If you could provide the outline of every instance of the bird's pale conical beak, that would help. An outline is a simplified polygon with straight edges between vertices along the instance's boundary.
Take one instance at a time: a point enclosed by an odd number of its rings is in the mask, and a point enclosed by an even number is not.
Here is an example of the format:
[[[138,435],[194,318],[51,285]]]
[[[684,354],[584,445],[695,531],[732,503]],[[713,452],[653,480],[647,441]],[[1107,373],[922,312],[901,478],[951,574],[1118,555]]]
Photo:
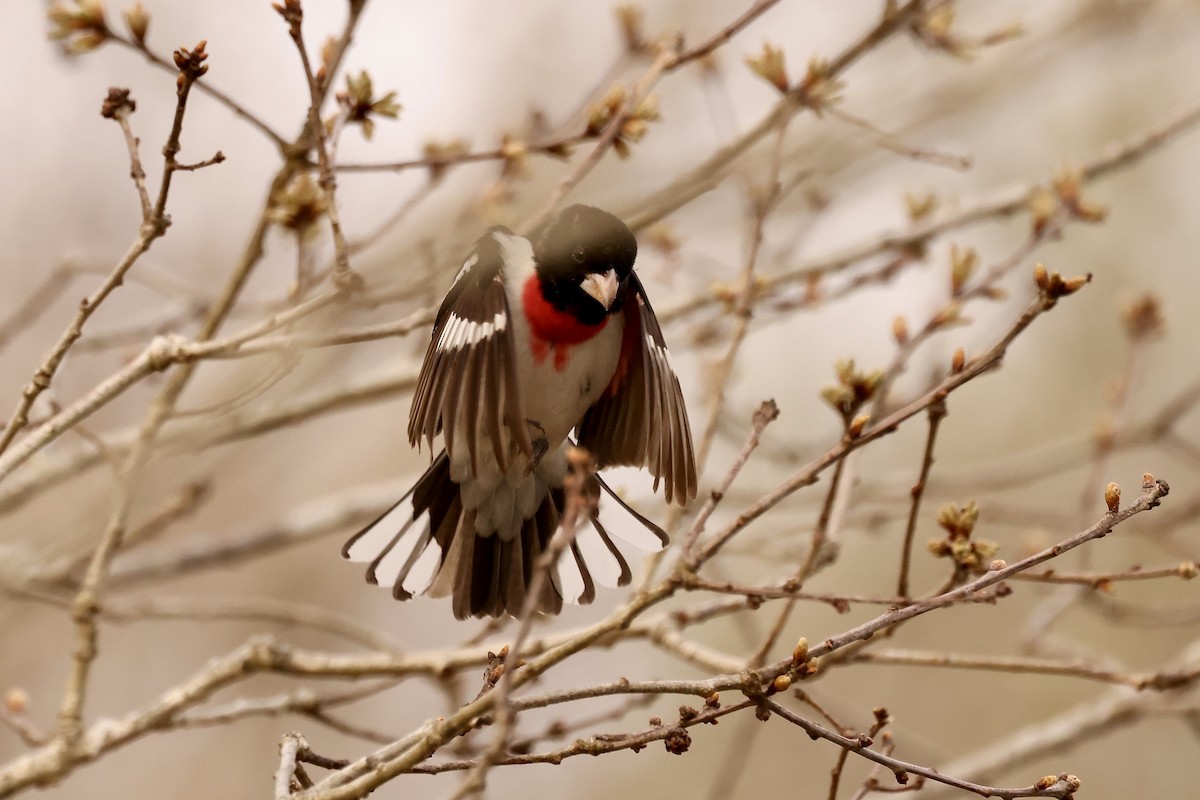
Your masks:
[[[582,289],[601,304],[606,310],[610,308],[615,300],[618,289],[618,281],[614,269],[610,269],[605,272],[597,274],[593,273],[586,276],[582,283]]]

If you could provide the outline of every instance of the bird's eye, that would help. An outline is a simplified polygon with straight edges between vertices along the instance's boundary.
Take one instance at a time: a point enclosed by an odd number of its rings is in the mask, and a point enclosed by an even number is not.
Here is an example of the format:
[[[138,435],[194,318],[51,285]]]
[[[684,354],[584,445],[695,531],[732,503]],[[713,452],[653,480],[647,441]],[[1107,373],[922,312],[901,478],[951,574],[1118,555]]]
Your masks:
[[[574,248],[572,253],[572,257],[575,262],[581,264],[585,262],[586,258],[586,254],[585,249],[581,246]]]

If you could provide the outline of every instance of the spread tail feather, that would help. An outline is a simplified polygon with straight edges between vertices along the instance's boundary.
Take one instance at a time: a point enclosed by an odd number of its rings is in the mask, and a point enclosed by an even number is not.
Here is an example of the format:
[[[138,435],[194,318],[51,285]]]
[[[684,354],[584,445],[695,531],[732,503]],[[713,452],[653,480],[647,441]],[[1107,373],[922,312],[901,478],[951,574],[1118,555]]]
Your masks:
[[[475,529],[475,511],[464,509],[457,484],[451,480],[449,460],[444,450],[405,496],[344,544],[341,555],[349,560],[368,564],[367,583],[389,588],[396,600],[406,600],[418,594],[450,598],[456,618],[522,614],[538,561],[559,527],[566,496],[561,488],[551,488],[534,514],[523,522],[518,535],[505,538],[496,533],[478,535]],[[547,615],[560,613],[563,603],[586,604],[595,600],[595,578],[605,586],[624,586],[631,580],[630,567],[597,516],[579,523],[575,540],[559,559],[532,608]],[[665,534],[619,500],[604,486],[623,510],[614,510],[613,516],[629,516],[611,534],[644,549],[659,550],[665,542]]]

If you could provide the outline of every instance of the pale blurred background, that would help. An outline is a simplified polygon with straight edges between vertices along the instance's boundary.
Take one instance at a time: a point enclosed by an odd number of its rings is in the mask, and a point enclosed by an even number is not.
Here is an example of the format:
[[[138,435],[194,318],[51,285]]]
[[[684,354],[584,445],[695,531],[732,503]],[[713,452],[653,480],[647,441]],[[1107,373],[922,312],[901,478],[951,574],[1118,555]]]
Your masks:
[[[1117,480],[1131,497],[1146,470],[1170,481],[1173,491],[1162,510],[1137,519],[1091,549],[1092,570],[1200,559],[1197,522],[1177,515],[1198,497],[1200,413],[1182,418],[1175,429],[1183,445],[1120,448],[1093,481],[1090,439],[1099,428],[1143,422],[1200,376],[1196,304],[1200,299],[1200,133],[1192,133],[1083,191],[1110,212],[1103,225],[1075,224],[1006,277],[1009,300],[967,306],[972,324],[935,337],[911,361],[895,397],[914,397],[947,367],[956,346],[976,354],[996,339],[1032,295],[1033,261],[1094,282],[1037,323],[1015,344],[1003,368],[952,396],[917,543],[938,535],[932,520],[942,501],[979,499],[982,532],[1011,560],[1072,533],[1100,516],[1104,483]],[[1021,22],[1025,35],[958,60],[897,35],[846,72],[843,108],[913,147],[970,157],[968,171],[904,157],[834,115],[801,114],[790,126],[786,170],[813,172],[770,223],[761,269],[766,275],[908,226],[904,194],[934,193],[942,210],[1035,182],[1160,126],[1200,103],[1200,5],[1192,0],[958,2],[955,31],[979,37]],[[343,613],[405,649],[453,647],[481,629],[478,622],[454,623],[446,602],[393,603],[336,554],[361,517],[407,488],[424,461],[405,444],[408,395],[396,392],[248,440],[199,450],[186,444],[156,458],[135,510],[144,517],[194,480],[209,485],[208,500],[122,567],[256,534],[352,504],[358,514],[328,536],[249,562],[113,591],[125,607],[190,598],[277,600]],[[6,320],[60,264],[76,265],[55,302],[0,346],[0,407],[6,415],[48,349],[135,234],[140,217],[120,131],[97,113],[108,86],[129,86],[138,105],[132,120],[154,186],[174,103],[174,78],[115,45],[69,60],[46,37],[45,5],[27,1],[0,9],[0,154],[0,320]],[[399,121],[380,120],[372,142],[348,129],[338,155],[343,163],[418,158],[426,141],[460,138],[486,149],[540,110],[553,128],[568,119],[611,67],[623,47],[610,3],[512,2],[375,3],[369,4],[345,66],[369,71],[379,91],[398,91]],[[1027,215],[964,228],[932,242],[924,264],[815,310],[758,313],[730,384],[720,433],[702,489],[723,473],[761,399],[775,397],[783,415],[722,509],[725,519],[838,439],[837,418],[818,399],[840,357],[874,368],[892,359],[897,314],[916,327],[947,300],[950,243],[978,249],[984,268],[1009,256],[1027,235]],[[662,116],[626,161],[610,157],[571,197],[626,213],[762,118],[777,95],[741,63],[769,40],[784,50],[794,80],[812,55],[834,56],[874,23],[883,3],[785,0],[717,53],[714,72],[692,65],[658,86]],[[190,104],[180,159],[195,162],[222,150],[226,163],[174,178],[170,229],[88,324],[86,336],[155,327],[192,336],[188,302],[213,296],[235,264],[279,160],[268,140],[201,94]],[[836,750],[776,720],[764,726],[747,715],[693,731],[692,752],[675,758],[656,745],[643,752],[492,771],[489,797],[574,797],[824,797]],[[899,757],[939,767],[1113,690],[1077,679],[857,666],[837,670],[809,689],[851,724],[866,728],[874,705],[893,712]],[[353,759],[376,746],[299,718],[252,718],[229,727],[147,736],[39,794],[49,798],[268,797],[280,734],[298,728],[319,753]],[[532,156],[510,206],[479,206],[499,172],[496,163],[458,167],[396,228],[352,261],[372,290],[407,289],[402,301],[322,315],[303,330],[348,328],[399,319],[438,299],[465,247],[488,223],[526,215],[568,167]],[[298,131],[308,102],[294,48],[269,3],[222,0],[191,4],[149,1],[151,47],[161,52],[207,39],[212,81],[289,138]],[[425,348],[422,334],[307,353],[287,370],[273,357],[205,364],[179,406],[193,415],[167,429],[194,435],[348,385],[406,374]],[[104,624],[87,719],[133,710],[258,631],[326,651],[357,647],[336,635],[257,621],[154,619]],[[1086,799],[1193,796],[1200,739],[1182,716],[1158,715],[1087,735],[1077,745],[988,777],[993,785],[1026,785],[1047,772],[1080,775]],[[810,583],[814,591],[889,594],[924,431],[921,417],[852,462],[857,485],[839,532],[841,560]],[[746,250],[745,186],[766,177],[767,150],[760,147],[713,191],[667,216],[676,253],[643,244],[639,267],[661,312],[738,275]],[[103,464],[0,510],[0,575],[15,579],[95,546],[112,503],[112,472]],[[1176,625],[1127,625],[1077,605],[1053,629],[1063,651],[1140,670],[1163,670],[1199,634],[1196,583],[1158,581],[1117,587],[1119,601],[1182,611]],[[52,728],[74,641],[69,616],[61,608],[0,597],[0,690],[19,686],[31,696],[30,720]],[[902,630],[893,646],[981,653],[1020,653],[1031,616],[1054,588],[1025,585],[1003,604],[932,614]],[[806,544],[824,487],[804,490],[752,528],[722,569],[765,582],[787,577]],[[339,199],[349,238],[367,236],[426,182],[425,172],[342,174]],[[544,689],[613,680],[704,676],[640,644],[569,660],[540,685]],[[710,400],[706,375],[730,326],[713,308],[667,329],[697,429]],[[397,737],[446,707],[432,685],[415,680],[343,711],[344,717]],[[693,44],[730,22],[748,2],[661,0],[644,5],[648,35],[682,31]],[[1131,351],[1118,314],[1125,303],[1150,291],[1160,299],[1166,332],[1143,349],[1126,406],[1114,421],[1111,394]],[[283,302],[293,275],[294,241],[276,230],[229,332],[261,318],[263,305]],[[116,347],[73,351],[48,393],[60,404],[72,402],[142,349],[145,337]],[[816,604],[799,606],[774,659],[803,635],[816,642],[876,613],[863,605],[842,616]],[[137,426],[161,378],[153,377],[86,422],[91,436]],[[702,629],[705,644],[745,658],[774,616]],[[342,25],[345,2],[307,0],[305,25],[313,48]],[[406,776],[377,791],[376,797],[446,797],[458,778]],[[0,497],[17,481],[93,445],[69,434],[0,485]],[[600,618],[623,595],[609,590],[593,607],[571,608],[541,628],[563,631]],[[599,730],[638,730],[652,714],[671,718],[679,702],[666,696]],[[1003,492],[998,484],[1041,461],[1076,464]],[[931,588],[945,571],[918,546],[915,585]],[[275,678],[238,686],[218,701],[295,687]],[[720,779],[738,766],[725,757],[750,736],[749,767],[735,784]],[[0,729],[0,764],[23,752],[19,740]],[[852,756],[842,798],[866,773]],[[1170,520],[1170,539],[1148,535]],[[332,252],[322,230],[318,262]]]

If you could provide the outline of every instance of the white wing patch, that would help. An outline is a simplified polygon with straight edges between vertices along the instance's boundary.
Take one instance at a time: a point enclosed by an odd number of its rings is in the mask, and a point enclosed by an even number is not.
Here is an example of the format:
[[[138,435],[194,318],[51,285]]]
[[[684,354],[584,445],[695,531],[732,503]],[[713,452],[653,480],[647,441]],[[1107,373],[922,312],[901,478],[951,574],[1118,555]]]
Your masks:
[[[658,345],[655,341],[653,335],[647,334],[646,339],[649,350],[657,360],[664,362],[671,372],[675,373],[673,362],[669,350]]]
[[[473,346],[505,330],[507,323],[507,315],[501,311],[496,313],[491,321],[484,323],[469,321],[451,312],[438,343],[438,350],[454,350]]]
[[[472,267],[478,262],[478,256],[473,253],[466,261],[455,276],[452,286],[457,284],[460,279],[469,272]]]
[[[454,333],[459,324],[465,320],[451,313],[446,323],[443,327],[442,332],[438,341],[438,350],[445,350],[445,344]]]
[[[528,238],[521,236],[504,234],[497,232],[494,237],[503,251],[504,269],[506,280],[506,285],[516,287],[519,291],[527,279],[535,271],[535,262],[532,244]],[[510,304],[514,301],[510,293]]]

